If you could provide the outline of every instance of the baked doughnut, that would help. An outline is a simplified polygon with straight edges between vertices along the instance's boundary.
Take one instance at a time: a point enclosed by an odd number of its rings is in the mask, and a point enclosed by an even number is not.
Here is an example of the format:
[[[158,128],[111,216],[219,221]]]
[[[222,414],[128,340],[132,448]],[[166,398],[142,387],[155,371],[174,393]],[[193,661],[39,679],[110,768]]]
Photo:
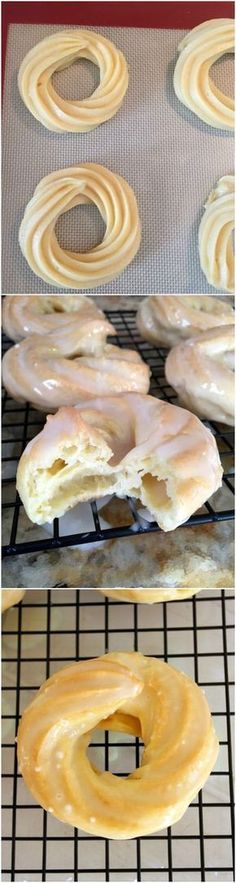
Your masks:
[[[128,183],[119,175],[115,174],[103,166],[93,163],[84,163],[79,166],[61,169],[44,177],[37,186],[33,196],[26,208],[19,232],[19,243],[24,256],[33,272],[47,283],[64,288],[83,289],[95,287],[109,282],[119,275],[132,260],[139,248],[141,235],[138,211],[135,195]],[[59,245],[55,231],[56,222],[60,216],[75,206],[94,202],[107,226],[102,242],[88,251],[82,253],[65,250]]]
[[[174,90],[180,101],[206,123],[215,128],[230,130],[234,130],[234,100],[219,89],[209,75],[212,65],[225,54],[234,52],[234,20],[229,18],[214,19],[201,23],[185,36],[179,45],[178,50],[180,54],[174,72]]]
[[[208,283],[219,289],[229,292],[234,292],[235,261],[234,256],[232,235],[234,230],[235,222],[234,195],[235,188],[234,175],[231,174],[223,177],[219,180],[215,188],[210,194],[205,205],[205,211],[202,218],[199,229],[199,251],[201,268],[207,279]]]
[[[77,503],[103,496],[110,493],[123,497],[127,495],[137,497],[149,509],[164,531],[171,531],[189,518],[221,484],[222,470],[215,440],[210,431],[195,417],[189,412],[151,396],[129,393],[123,396],[95,399],[81,404],[76,408],[62,408],[54,416],[49,416],[43,431],[29,443],[20,459],[17,474],[17,487],[29,518],[39,524],[52,521],[54,517],[61,516]]]
[[[95,835],[115,839],[128,839],[166,828],[178,821],[204,784],[215,764],[219,747],[208,705],[203,691],[187,676],[164,662],[135,653],[116,652],[86,662],[77,662],[57,672],[42,685],[35,698],[24,712],[18,730],[18,762],[24,781],[39,804],[60,820]],[[145,746],[140,767],[124,779],[98,769],[88,760],[87,749],[93,730],[97,728],[124,732],[142,737]]]
[[[146,603],[150,604],[175,600],[182,600],[192,596],[197,593],[200,589],[172,589],[136,588],[138,589],[133,588],[129,589],[100,589],[99,591],[106,596],[125,602],[140,603]]]
[[[3,383],[9,394],[18,401],[28,401],[40,410],[48,412],[57,410],[60,406],[76,405],[81,401],[100,395],[104,396],[131,391],[148,393],[150,379],[150,370],[148,365],[143,362],[138,352],[107,344],[95,355],[78,355],[89,350],[89,345],[93,347],[93,336],[89,337],[89,326],[78,330],[74,322],[70,321],[62,330],[52,331],[44,336],[32,335],[9,349],[3,357],[2,370]]]
[[[2,613],[8,609],[21,601],[25,594],[25,590],[15,589],[1,589],[1,609]]]
[[[235,338],[234,327],[231,325],[209,331],[205,334],[181,343],[172,349],[168,355],[165,365],[165,372],[168,383],[175,389],[181,402],[193,412],[205,418],[222,422],[230,425],[234,425],[234,356]]]
[[[181,340],[198,334],[202,331],[206,331],[210,328],[216,328],[220,325],[233,325],[235,316],[233,308],[224,301],[213,295],[209,297],[204,295],[179,295],[159,294],[152,297],[147,297],[142,301],[138,309],[136,319],[139,332],[144,339],[159,346],[172,347]]]
[[[92,299],[82,295],[54,295],[45,296],[23,295],[8,295],[3,299],[2,322],[5,333],[13,340],[17,342],[31,334],[44,334],[57,329],[62,331],[72,319],[83,340],[86,338],[86,350],[82,348],[84,354],[99,353],[105,344],[107,335],[115,335],[116,331],[110,322],[106,318],[103,312],[97,306]]]
[[[48,129],[55,132],[87,132],[114,116],[120,107],[128,87],[128,71],[125,57],[109,39],[91,30],[77,29],[59,31],[43,39],[27,53],[19,69],[18,80],[19,91],[26,106],[33,116]],[[55,72],[68,67],[81,58],[86,58],[100,68],[100,83],[92,95],[83,100],[64,100],[56,91],[52,83],[52,77]]]

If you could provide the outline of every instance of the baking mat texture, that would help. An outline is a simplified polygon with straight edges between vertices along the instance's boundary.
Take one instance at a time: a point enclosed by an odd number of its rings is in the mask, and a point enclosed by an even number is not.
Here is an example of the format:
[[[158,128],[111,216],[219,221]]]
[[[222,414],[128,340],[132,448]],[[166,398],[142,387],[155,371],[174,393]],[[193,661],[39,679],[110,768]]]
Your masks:
[[[32,117],[20,98],[17,85],[17,72],[25,54],[40,40],[61,28],[54,26],[17,24],[9,27],[5,75],[3,124],[4,139],[3,158],[4,195],[3,200],[3,264],[2,289],[4,293],[51,293],[52,288],[33,274],[21,253],[18,243],[18,231],[25,208],[41,178],[55,170],[88,161],[100,163],[125,177],[135,191],[142,225],[142,242],[138,254],[118,279],[106,285],[91,290],[91,294],[105,292],[130,294],[149,293],[214,292],[201,271],[198,254],[198,230],[204,203],[218,178],[233,170],[233,138],[231,134],[212,129],[203,123],[179,102],[173,91],[173,72],[177,57],[177,48],[185,30],[99,28],[100,32],[114,41],[126,56],[130,74],[129,87],[121,109],[115,117],[93,131],[85,134],[57,134],[48,131]],[[60,243],[64,247],[84,251],[101,241],[104,234],[104,225],[94,205],[74,208],[60,219],[56,228]],[[85,97],[93,92],[98,83],[98,69],[88,61],[80,62],[54,76],[54,85],[61,95],[73,99]],[[229,92],[233,68],[230,56],[215,65],[214,79],[223,91]]]

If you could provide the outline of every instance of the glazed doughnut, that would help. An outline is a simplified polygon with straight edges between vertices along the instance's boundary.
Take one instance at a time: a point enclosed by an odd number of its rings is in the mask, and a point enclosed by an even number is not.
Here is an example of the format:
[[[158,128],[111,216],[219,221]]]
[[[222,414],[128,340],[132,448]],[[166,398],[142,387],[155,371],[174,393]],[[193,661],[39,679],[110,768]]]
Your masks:
[[[140,603],[146,603],[150,604],[175,600],[182,600],[192,596],[197,593],[200,589],[170,589],[134,588],[129,589],[99,589],[100,592],[106,596],[125,602]]]
[[[24,256],[33,272],[47,283],[64,288],[85,289],[107,283],[117,277],[133,259],[140,245],[140,225],[137,204],[133,190],[121,176],[113,173],[103,166],[93,163],[84,163],[79,166],[75,166],[56,171],[43,178],[37,186],[33,196],[26,208],[19,232],[19,243]],[[96,204],[106,226],[106,230],[102,242],[88,251],[82,253],[65,250],[59,245],[55,231],[56,222],[60,216],[75,206],[90,203]]]
[[[144,393],[148,392],[150,380],[150,370],[148,365],[144,363],[137,351],[120,348],[107,344],[95,355],[78,355],[89,350],[89,327],[78,331],[74,322],[70,321],[62,330],[53,331],[44,336],[32,335],[9,349],[3,357],[2,370],[3,383],[9,394],[18,401],[28,401],[40,410],[51,412],[64,405],[76,405],[81,401],[99,395],[106,396],[110,394],[132,391]],[[92,346],[94,337],[90,337]]]
[[[149,296],[142,301],[138,310],[136,320],[141,337],[157,346],[172,347],[182,339],[197,335],[201,332],[218,326],[233,324],[235,316],[233,308],[216,296],[160,295]]]
[[[84,662],[77,662],[57,672],[42,685],[35,698],[23,713],[18,732],[18,762],[24,781],[38,803],[60,820],[95,835],[115,839],[128,839],[166,828],[178,821],[204,784],[215,764],[219,747],[208,705],[203,691],[188,676],[155,658],[147,658],[138,653],[125,653],[117,652]],[[102,772],[88,759],[87,750],[93,730],[98,728],[124,732],[142,737],[145,746],[140,767],[124,779],[107,772]]]
[[[8,609],[21,601],[25,594],[25,590],[15,589],[1,589],[1,609],[2,613]]]
[[[168,383],[177,391],[180,401],[193,412],[205,418],[222,422],[230,425],[234,425],[234,356],[235,338],[234,329],[232,325],[216,329],[200,336],[181,343],[169,352],[165,365],[165,372]]]
[[[174,89],[177,96],[182,103],[202,120],[215,128],[234,130],[234,100],[220,91],[209,75],[212,65],[225,54],[234,52],[234,20],[229,18],[222,18],[203,22],[186,35],[179,45],[178,50],[180,54],[174,72]]]
[[[72,29],[57,32],[42,40],[27,53],[19,69],[18,80],[19,91],[26,106],[33,116],[48,129],[55,132],[87,132],[114,116],[120,107],[128,87],[128,71],[125,57],[112,42],[100,34],[90,30],[78,29]],[[64,100],[56,91],[52,83],[52,77],[55,72],[67,68],[80,58],[86,58],[100,68],[100,83],[92,95],[83,100]]]
[[[115,335],[116,331],[103,313],[92,300],[84,295],[54,295],[45,296],[23,295],[7,295],[3,300],[3,328],[6,334],[13,340],[17,342],[31,334],[38,334],[43,335],[57,329],[62,331],[72,318],[85,342],[85,331],[87,335],[86,352],[83,345],[82,353],[86,354],[95,353],[99,354],[105,344],[107,335]]]
[[[49,416],[43,431],[29,443],[20,459],[17,474],[17,487],[29,518],[39,524],[52,521],[54,517],[62,515],[77,503],[103,496],[110,493],[122,497],[129,495],[141,499],[142,504],[148,508],[164,531],[172,530],[189,518],[221,484],[222,470],[215,440],[212,434],[195,416],[184,410],[151,396],[129,393],[123,396],[96,399],[83,403],[76,408],[62,408],[54,416]]]
[[[234,194],[235,188],[234,175],[231,174],[223,177],[219,180],[215,188],[210,194],[205,205],[205,211],[202,218],[199,229],[199,251],[201,268],[207,279],[208,283],[219,289],[229,292],[234,292],[235,261],[234,256],[232,236],[235,224]]]

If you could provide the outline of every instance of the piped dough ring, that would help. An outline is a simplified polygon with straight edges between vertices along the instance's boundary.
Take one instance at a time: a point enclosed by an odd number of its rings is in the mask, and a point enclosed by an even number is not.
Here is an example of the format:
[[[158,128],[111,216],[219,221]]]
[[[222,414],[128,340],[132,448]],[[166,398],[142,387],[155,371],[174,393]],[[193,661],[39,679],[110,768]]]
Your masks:
[[[233,234],[235,223],[235,211],[234,204],[235,182],[234,175],[231,174],[223,177],[219,180],[215,188],[210,194],[205,205],[205,210],[200,224],[198,237],[199,245],[199,251],[201,268],[207,279],[208,283],[218,289],[229,292],[234,292],[235,271],[235,263],[233,247]]]
[[[195,336],[212,328],[225,325],[234,324],[235,316],[233,308],[224,301],[215,296],[173,295],[157,295],[147,297],[142,301],[138,310],[136,320],[138,329],[142,338],[158,346],[169,347],[175,346],[180,340]]]
[[[61,169],[44,177],[37,186],[33,196],[26,208],[19,232],[19,243],[24,256],[34,273],[49,284],[65,288],[83,289],[95,287],[107,283],[117,277],[131,261],[138,250],[141,236],[138,209],[134,192],[127,182],[119,175],[115,174],[103,166],[93,163],[84,163],[79,166]],[[56,222],[60,216],[75,206],[90,203],[96,204],[106,226],[106,230],[102,242],[87,252],[81,253],[62,249],[58,242],[55,231]]]
[[[175,389],[181,402],[192,411],[204,418],[222,422],[234,426],[234,401],[235,397],[234,382],[234,362],[235,334],[233,325],[209,331],[196,338],[190,339],[173,348],[168,355],[165,365],[165,372],[168,383]]]
[[[25,590],[15,589],[1,589],[1,612],[3,613],[8,609],[21,601],[25,594]]]
[[[95,835],[119,840],[141,836],[168,827],[181,818],[188,806],[203,786],[215,763],[219,747],[208,705],[203,691],[188,676],[157,659],[144,657],[139,653],[125,653],[117,652],[84,662],[77,662],[57,672],[42,685],[35,698],[24,712],[18,731],[18,763],[25,782],[37,802],[58,819]],[[87,747],[95,728],[114,730],[141,736],[144,742],[144,750],[140,766],[125,779],[97,769],[87,756]]]
[[[150,604],[175,600],[182,600],[190,597],[200,591],[199,589],[167,589],[134,588],[130,589],[99,589],[100,592],[106,596],[125,602],[138,603],[146,603]]]
[[[127,64],[124,56],[109,39],[91,30],[71,29],[54,33],[41,41],[28,52],[19,68],[18,81],[19,91],[26,106],[33,116],[48,129],[55,132],[88,132],[113,117],[120,108],[128,86],[128,73]],[[100,83],[92,95],[83,100],[64,100],[56,91],[52,83],[52,77],[55,72],[70,66],[80,58],[85,58],[92,62],[99,67],[100,75]]]
[[[174,72],[174,90],[179,100],[202,120],[213,127],[228,130],[234,130],[234,100],[223,93],[215,84],[209,74],[212,65],[225,54],[234,52],[234,19],[215,19],[204,22],[196,27],[186,35],[179,45],[178,50],[180,54]]]
[[[74,322],[69,321],[62,330],[52,331],[44,336],[32,335],[9,349],[3,357],[2,370],[3,383],[9,394],[16,400],[29,402],[41,411],[52,412],[63,406],[76,405],[80,402],[96,396],[116,395],[125,392],[148,392],[150,380],[150,370],[148,365],[143,362],[138,352],[106,344],[99,348],[93,323],[87,325],[78,331]]]
[[[184,410],[151,396],[128,393],[122,396],[96,399],[80,404],[78,408],[61,408],[54,416],[49,416],[43,431],[29,443],[20,459],[17,474],[17,487],[29,518],[34,522],[41,524],[63,514],[78,503],[114,493],[119,497],[132,496],[141,499],[142,504],[149,509],[164,531],[172,530],[189,518],[221,484],[222,470],[215,440],[212,434],[195,416]]]
[[[38,334],[43,335],[54,330],[62,331],[72,319],[81,337],[86,343],[86,350],[81,350],[84,354],[99,353],[105,344],[107,335],[116,335],[115,329],[92,299],[83,295],[55,295],[6,295],[3,300],[2,321],[4,331],[11,339],[17,342],[31,334]]]

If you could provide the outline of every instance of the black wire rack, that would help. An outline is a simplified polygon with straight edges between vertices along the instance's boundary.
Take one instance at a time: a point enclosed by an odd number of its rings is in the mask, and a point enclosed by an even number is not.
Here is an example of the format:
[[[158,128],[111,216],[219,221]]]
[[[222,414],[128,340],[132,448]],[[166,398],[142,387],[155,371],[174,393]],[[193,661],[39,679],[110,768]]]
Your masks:
[[[90,504],[91,516],[91,528],[80,532],[66,533],[63,528],[61,519],[54,519],[51,536],[44,535],[41,539],[37,526],[29,541],[24,539],[25,532],[21,523],[23,507],[15,486],[15,480],[17,463],[28,441],[40,431],[46,419],[28,404],[22,405],[15,402],[4,391],[2,412],[3,416],[3,468],[6,474],[3,478],[3,521],[5,525],[5,535],[3,545],[3,556],[11,556],[95,542],[125,536],[134,536],[138,533],[151,532],[161,530],[156,522],[148,520],[144,510],[139,511],[139,502],[127,497],[130,524],[126,524],[102,528],[100,514],[95,500]],[[120,346],[137,350],[150,367],[152,372],[150,393],[171,403],[176,403],[177,399],[175,392],[167,383],[164,372],[164,365],[167,351],[153,346],[142,340],[136,328],[136,310],[107,310],[106,315],[113,324],[117,332],[116,342]],[[226,505],[222,506],[222,496],[219,492],[183,525],[189,526],[232,519],[234,515],[233,500],[234,488],[232,472],[233,468],[234,436],[230,427],[204,421],[215,435],[224,470],[223,482],[225,493]],[[4,337],[3,348],[5,350],[13,343]]]
[[[22,603],[5,614],[3,620],[3,758],[2,816],[3,852],[2,880],[7,881],[98,881],[143,881],[216,881],[234,881],[233,846],[234,818],[231,725],[233,710],[234,641],[233,636],[234,610],[234,592],[230,590],[207,590],[185,601],[161,603],[152,606],[114,601],[93,590],[30,590]],[[188,674],[205,690],[213,716],[220,743],[219,757],[206,785],[177,824],[156,834],[127,841],[113,841],[89,835],[63,824],[45,812],[35,803],[18,772],[15,740],[20,716],[45,678],[69,663],[121,649],[128,651],[138,650],[146,655],[156,656]],[[138,738],[96,731],[91,757],[98,766],[124,776],[138,765],[143,743]]]

